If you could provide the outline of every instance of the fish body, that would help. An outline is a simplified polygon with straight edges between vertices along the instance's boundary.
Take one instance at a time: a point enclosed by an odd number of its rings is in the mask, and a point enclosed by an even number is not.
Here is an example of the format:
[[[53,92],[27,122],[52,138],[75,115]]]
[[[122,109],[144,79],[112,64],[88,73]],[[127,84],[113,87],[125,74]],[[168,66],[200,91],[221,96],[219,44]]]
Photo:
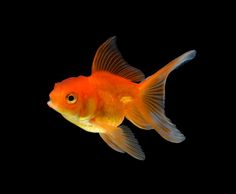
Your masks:
[[[105,142],[113,149],[122,153],[127,153],[137,159],[141,160],[145,160],[145,155],[136,139],[130,129],[126,126],[121,125],[125,118],[141,129],[147,130],[154,129],[164,138],[170,142],[179,143],[183,141],[185,137],[165,115],[164,109],[165,91],[165,82],[170,72],[185,62],[195,57],[196,51],[194,50],[185,53],[169,63],[157,72],[145,79],[144,75],[140,70],[129,65],[123,58],[116,46],[115,37],[112,37],[99,47],[94,58],[92,66],[92,72],[90,76],[79,76],[66,79],[59,83],[56,83],[54,88],[50,95],[49,106],[61,114],[64,118],[88,132],[98,133]]]

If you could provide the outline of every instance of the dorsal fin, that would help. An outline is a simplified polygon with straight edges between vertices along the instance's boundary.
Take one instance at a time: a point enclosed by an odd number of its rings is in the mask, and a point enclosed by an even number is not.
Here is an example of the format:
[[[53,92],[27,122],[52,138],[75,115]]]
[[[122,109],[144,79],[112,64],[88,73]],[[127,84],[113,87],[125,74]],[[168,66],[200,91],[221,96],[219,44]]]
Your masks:
[[[139,82],[144,80],[145,78],[144,74],[138,69],[129,65],[123,58],[116,45],[116,38],[115,36],[110,38],[99,47],[95,55],[92,66],[92,73],[98,71],[107,71],[113,74],[115,74],[127,79],[128,79],[134,82]]]

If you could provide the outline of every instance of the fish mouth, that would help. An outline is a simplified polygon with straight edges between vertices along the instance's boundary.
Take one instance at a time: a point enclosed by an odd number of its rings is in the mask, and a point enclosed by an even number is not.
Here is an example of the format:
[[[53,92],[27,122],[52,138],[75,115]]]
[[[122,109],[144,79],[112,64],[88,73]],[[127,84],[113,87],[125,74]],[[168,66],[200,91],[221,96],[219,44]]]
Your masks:
[[[55,110],[57,110],[57,107],[49,100],[47,103],[47,105],[51,108]]]

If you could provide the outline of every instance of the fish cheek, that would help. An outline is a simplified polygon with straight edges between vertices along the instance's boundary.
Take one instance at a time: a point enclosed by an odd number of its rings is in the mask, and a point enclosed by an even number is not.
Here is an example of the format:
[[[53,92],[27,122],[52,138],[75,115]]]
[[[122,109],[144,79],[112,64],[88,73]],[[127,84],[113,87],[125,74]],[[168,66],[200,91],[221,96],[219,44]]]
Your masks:
[[[79,110],[78,103],[73,104],[69,104],[69,103],[64,101],[63,104],[62,108],[62,112],[66,114],[75,115],[79,113]]]
[[[97,103],[95,99],[91,98],[87,100],[86,107],[86,113],[87,115],[85,116],[90,116],[94,114],[97,108]]]
[[[85,104],[83,99],[81,99],[74,104],[67,104],[67,109],[70,114],[74,115],[78,115],[80,117],[85,117],[87,116],[86,111]]]

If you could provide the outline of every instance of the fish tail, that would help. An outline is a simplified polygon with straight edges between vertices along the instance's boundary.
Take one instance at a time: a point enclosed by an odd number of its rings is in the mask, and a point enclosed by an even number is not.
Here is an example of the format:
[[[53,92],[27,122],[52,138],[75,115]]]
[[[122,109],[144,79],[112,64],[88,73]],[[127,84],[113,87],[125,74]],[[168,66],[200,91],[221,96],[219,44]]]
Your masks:
[[[196,50],[192,50],[187,52],[175,59],[151,76],[149,77],[139,84],[140,94],[140,98],[133,103],[132,107],[126,117],[137,126],[143,129],[154,129],[165,139],[171,142],[175,143],[179,143],[184,141],[185,137],[167,117],[166,117],[164,109],[165,99],[165,86],[166,80],[168,76],[171,72],[182,64],[194,58],[196,54]]]

